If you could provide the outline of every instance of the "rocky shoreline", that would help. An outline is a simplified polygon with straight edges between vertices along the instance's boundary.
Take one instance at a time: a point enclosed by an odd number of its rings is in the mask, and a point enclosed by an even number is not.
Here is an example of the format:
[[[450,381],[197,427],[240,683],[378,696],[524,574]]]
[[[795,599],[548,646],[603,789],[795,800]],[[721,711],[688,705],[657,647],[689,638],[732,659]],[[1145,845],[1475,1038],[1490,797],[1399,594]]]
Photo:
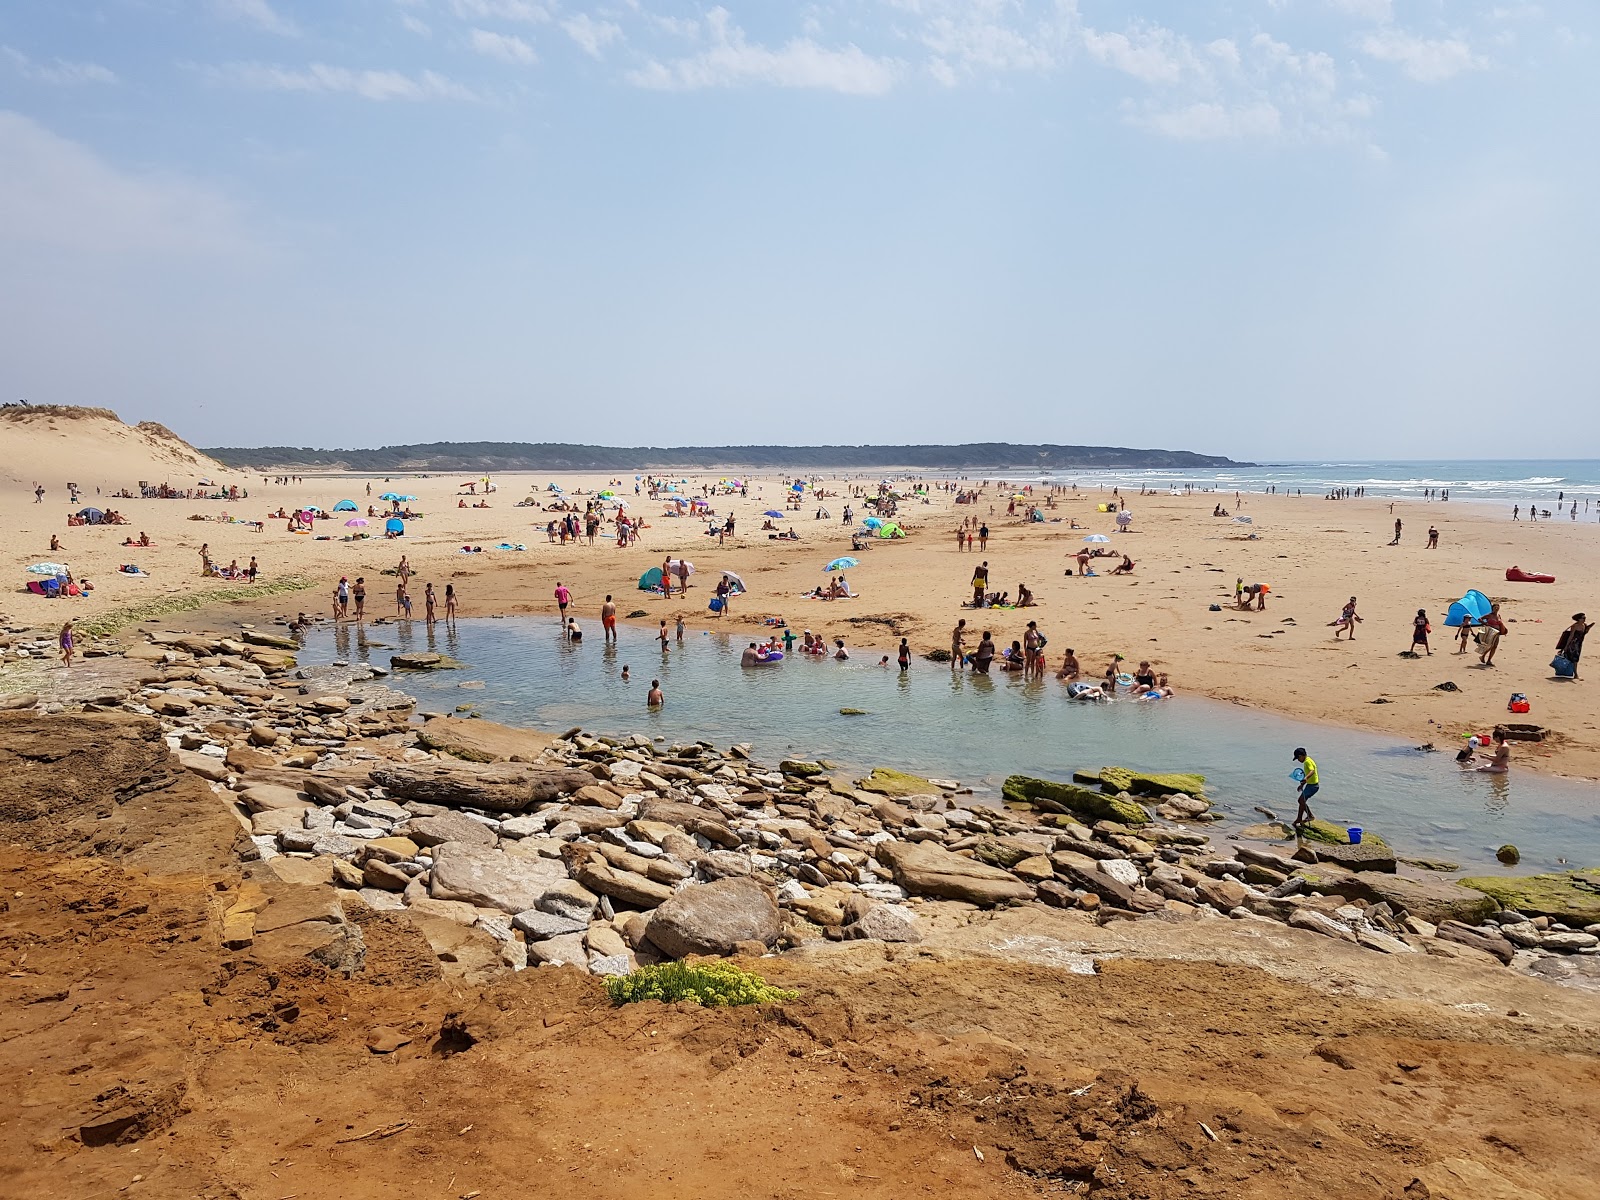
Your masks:
[[[1600,871],[1455,882],[1398,874],[1396,854],[1373,835],[1353,847],[1341,827],[1318,823],[1291,847],[1211,842],[1203,777],[1103,769],[1066,782],[1011,776],[999,808],[974,803],[956,781],[925,779],[882,768],[853,779],[823,761],[754,762],[747,747],[518,730],[471,718],[416,713],[413,699],[379,681],[386,672],[368,667],[299,667],[292,639],[247,627],[236,636],[151,633],[143,644],[88,648],[124,660],[122,677],[75,696],[0,698],[2,708],[133,713],[155,718],[177,763],[202,779],[240,825],[236,848],[246,879],[221,914],[223,943],[271,958],[306,955],[346,973],[359,969],[365,947],[342,899],[408,915],[449,974],[477,979],[547,963],[608,975],[687,955],[761,954],[827,938],[918,942],[929,921],[945,913],[1029,903],[1088,911],[1096,921],[1270,920],[1386,954],[1422,953],[1484,961],[1555,979],[1600,979]],[[22,640],[14,651],[49,652]]]

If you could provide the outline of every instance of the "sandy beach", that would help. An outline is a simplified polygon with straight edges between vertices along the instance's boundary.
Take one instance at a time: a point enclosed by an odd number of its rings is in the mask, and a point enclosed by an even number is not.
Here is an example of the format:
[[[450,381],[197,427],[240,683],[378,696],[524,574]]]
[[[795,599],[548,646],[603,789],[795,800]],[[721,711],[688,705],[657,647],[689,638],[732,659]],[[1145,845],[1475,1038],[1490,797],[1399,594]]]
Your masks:
[[[733,515],[738,535],[721,544],[702,519],[666,515],[672,506],[633,495],[634,478],[574,475],[498,476],[491,496],[466,495],[467,477],[321,475],[281,485],[190,456],[181,442],[100,419],[60,420],[8,420],[0,464],[0,518],[11,532],[0,566],[20,588],[29,563],[58,560],[96,585],[91,597],[63,602],[12,591],[0,608],[9,624],[40,627],[240,587],[233,581],[200,577],[201,546],[219,566],[257,559],[263,586],[295,577],[313,582],[306,590],[241,602],[265,614],[329,613],[338,577],[367,577],[370,616],[394,616],[394,567],[407,556],[418,618],[424,584],[455,585],[463,616],[554,612],[557,580],[571,588],[575,613],[597,631],[604,595],[649,624],[681,617],[694,629],[717,623],[707,604],[721,570],[735,571],[749,587],[722,625],[758,629],[767,616],[884,654],[904,635],[917,655],[945,647],[957,619],[1007,645],[1034,619],[1048,638],[1052,669],[1071,647],[1089,677],[1099,676],[1114,653],[1169,673],[1174,689],[1304,718],[1379,731],[1445,748],[1504,719],[1511,692],[1528,695],[1531,721],[1553,731],[1543,744],[1517,746],[1516,763],[1584,778],[1600,778],[1600,696],[1589,681],[1557,681],[1548,666],[1558,637],[1574,612],[1593,608],[1600,567],[1600,527],[1592,521],[1511,522],[1506,505],[1249,494],[1127,495],[1133,526],[1124,535],[1098,506],[1113,498],[1108,487],[1059,496],[1041,524],[1007,513],[1013,488],[988,480],[976,505],[957,505],[946,491],[900,504],[906,540],[877,541],[846,574],[858,599],[806,599],[833,558],[853,552],[842,514],[853,487],[877,492],[877,479],[815,479],[828,498],[784,511],[785,476],[683,475],[685,496],[737,476],[750,493],[708,497],[717,521]],[[612,537],[561,547],[545,535],[552,482],[578,503],[611,485],[646,524],[639,543],[619,551]],[[1491,670],[1457,649],[1443,612],[1470,587],[1501,601],[1508,628]],[[404,538],[347,541],[346,519],[388,509],[376,496],[390,490],[416,496]],[[1129,576],[1072,577],[1065,572],[1090,533],[1104,533],[1138,564]],[[201,477],[249,491],[241,501],[112,498],[142,480],[192,488]],[[685,557],[697,567],[687,600],[638,591],[637,578],[667,557]],[[1033,610],[970,610],[972,571],[986,560],[994,591],[1032,590]],[[266,514],[344,500],[359,505],[299,536]],[[1404,658],[1418,607],[1433,618],[1433,657]],[[117,509],[128,525],[67,527],[68,513],[86,505]],[[1232,594],[1237,578],[1271,587],[1265,611],[1237,611]],[[1363,619],[1354,642],[1335,640],[1331,623],[1352,594]],[[958,550],[954,531],[970,516],[989,525],[987,549]],[[1503,574],[1510,565],[1555,574],[1555,584],[1507,583]],[[768,508],[785,512],[772,523],[800,540],[772,541],[762,527]],[[68,505],[67,479],[84,489],[81,504]],[[144,532],[156,543],[149,549],[121,545]],[[119,574],[123,563],[138,564],[149,577]],[[1440,532],[1438,549],[1425,549],[1430,524]],[[1404,523],[1399,545],[1390,545],[1397,517]]]

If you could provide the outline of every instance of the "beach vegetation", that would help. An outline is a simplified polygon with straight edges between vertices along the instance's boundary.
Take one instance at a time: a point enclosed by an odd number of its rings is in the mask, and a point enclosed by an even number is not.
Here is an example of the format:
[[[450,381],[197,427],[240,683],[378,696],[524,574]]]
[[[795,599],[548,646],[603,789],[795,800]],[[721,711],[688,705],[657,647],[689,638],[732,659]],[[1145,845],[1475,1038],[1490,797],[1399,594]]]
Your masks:
[[[645,1000],[657,1000],[665,1003],[690,1002],[709,1007],[749,1005],[794,1000],[799,993],[769,984],[762,976],[726,962],[693,963],[671,962],[639,968],[627,974],[606,978],[605,989],[614,1003],[620,1005]]]

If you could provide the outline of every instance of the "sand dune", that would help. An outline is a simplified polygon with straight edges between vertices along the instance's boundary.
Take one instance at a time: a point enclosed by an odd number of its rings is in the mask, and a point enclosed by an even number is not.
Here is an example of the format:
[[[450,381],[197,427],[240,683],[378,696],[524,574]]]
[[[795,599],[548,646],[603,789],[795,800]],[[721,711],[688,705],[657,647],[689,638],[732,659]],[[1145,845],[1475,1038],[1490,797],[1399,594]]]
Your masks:
[[[190,487],[200,478],[222,479],[228,470],[202,454],[164,426],[150,421],[128,426],[110,409],[49,405],[0,408],[0,488],[22,487],[31,490],[36,480],[59,494],[64,481],[76,482],[92,497],[97,486],[107,493],[143,480]]]

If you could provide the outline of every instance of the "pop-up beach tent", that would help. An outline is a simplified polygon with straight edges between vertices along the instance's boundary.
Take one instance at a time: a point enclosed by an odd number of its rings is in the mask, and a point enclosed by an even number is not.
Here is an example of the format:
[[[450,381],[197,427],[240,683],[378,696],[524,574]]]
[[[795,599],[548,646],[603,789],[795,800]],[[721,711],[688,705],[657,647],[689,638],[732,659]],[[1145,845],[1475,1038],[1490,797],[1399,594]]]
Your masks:
[[[336,503],[333,509],[334,512],[347,511],[357,511],[357,506],[354,501],[347,499],[342,499]]]
[[[1449,607],[1445,622],[1445,626],[1458,627],[1462,625],[1464,617],[1470,615],[1475,623],[1482,620],[1491,611],[1491,601],[1481,592],[1475,589],[1469,591],[1458,601],[1452,603]]]
[[[658,567],[652,567],[641,575],[638,582],[639,590],[649,591],[660,590],[662,583],[662,570]]]
[[[403,535],[405,530],[404,522],[398,518],[389,518],[385,524],[385,529],[387,533],[398,535]]]

